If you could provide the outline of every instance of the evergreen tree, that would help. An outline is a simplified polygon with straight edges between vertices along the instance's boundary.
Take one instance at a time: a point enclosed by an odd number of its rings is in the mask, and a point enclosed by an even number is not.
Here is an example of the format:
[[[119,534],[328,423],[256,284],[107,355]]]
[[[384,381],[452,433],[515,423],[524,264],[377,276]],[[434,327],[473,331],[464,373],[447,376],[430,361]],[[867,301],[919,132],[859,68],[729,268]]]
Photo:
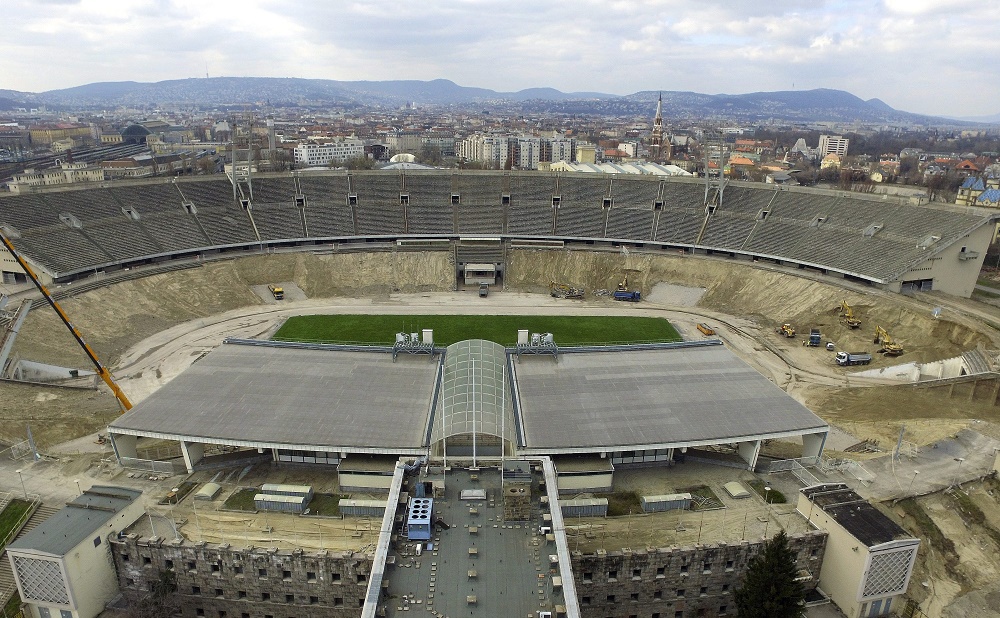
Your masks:
[[[735,593],[734,599],[740,618],[800,618],[805,616],[804,596],[805,592],[802,583],[795,581],[797,573],[795,554],[789,549],[787,535],[783,531],[764,544],[761,552],[750,561],[741,586]]]

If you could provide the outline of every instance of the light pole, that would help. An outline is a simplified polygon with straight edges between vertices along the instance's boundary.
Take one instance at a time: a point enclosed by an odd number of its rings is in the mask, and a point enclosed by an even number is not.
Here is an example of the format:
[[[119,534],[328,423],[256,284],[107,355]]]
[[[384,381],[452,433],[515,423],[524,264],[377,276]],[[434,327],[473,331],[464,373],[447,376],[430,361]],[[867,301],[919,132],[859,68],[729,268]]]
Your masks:
[[[15,471],[18,475],[22,486],[22,490],[24,495],[24,499],[27,501],[28,500],[28,496],[23,479],[22,471],[23,470],[19,469]]]
[[[764,537],[766,540],[769,527],[770,514],[769,501],[769,494],[772,488],[768,485],[764,486],[765,494],[765,500],[767,515],[765,523],[765,528]]]
[[[74,481],[78,489],[78,493],[79,492],[81,496],[83,493],[80,482],[78,479],[75,479]]]
[[[907,492],[908,496],[911,492],[912,486],[917,476],[920,473],[919,470],[914,470],[913,475],[909,484],[907,488]]]
[[[959,463],[956,473],[956,483],[960,488],[961,484],[961,480],[960,471],[963,464],[966,458],[959,457],[954,459]]]

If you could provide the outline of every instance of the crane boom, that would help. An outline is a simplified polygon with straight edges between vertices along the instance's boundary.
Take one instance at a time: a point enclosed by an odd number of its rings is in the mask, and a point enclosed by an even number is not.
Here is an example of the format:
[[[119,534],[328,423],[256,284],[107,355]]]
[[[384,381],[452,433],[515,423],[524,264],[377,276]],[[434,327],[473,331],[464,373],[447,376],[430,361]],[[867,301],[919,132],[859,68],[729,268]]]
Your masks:
[[[120,387],[115,381],[109,370],[103,365],[93,350],[86,342],[76,327],[72,324],[67,315],[51,295],[47,289],[41,282],[30,266],[17,251],[8,237],[0,231],[0,239],[7,250],[25,272],[68,329],[94,365],[98,374],[113,392],[122,408],[127,412],[133,406]]]

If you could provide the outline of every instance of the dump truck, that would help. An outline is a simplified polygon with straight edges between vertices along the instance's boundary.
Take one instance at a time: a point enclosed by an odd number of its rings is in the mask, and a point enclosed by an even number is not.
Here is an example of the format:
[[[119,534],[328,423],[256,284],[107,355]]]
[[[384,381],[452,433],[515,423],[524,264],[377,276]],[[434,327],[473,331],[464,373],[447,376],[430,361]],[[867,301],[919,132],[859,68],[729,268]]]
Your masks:
[[[871,354],[858,352],[837,352],[836,359],[837,364],[841,366],[866,365],[870,363],[872,359]]]
[[[268,288],[275,300],[283,300],[284,296],[284,292],[282,287],[278,286],[272,284],[268,286]]]
[[[630,302],[639,302],[641,299],[641,293],[637,291],[618,290],[613,293],[613,298],[616,300]]]
[[[803,341],[803,345],[811,347],[817,347],[822,345],[822,337],[820,331],[816,328],[811,328],[808,340]]]
[[[795,337],[795,330],[790,324],[786,323],[775,329],[776,333],[783,336],[787,338],[791,338]]]

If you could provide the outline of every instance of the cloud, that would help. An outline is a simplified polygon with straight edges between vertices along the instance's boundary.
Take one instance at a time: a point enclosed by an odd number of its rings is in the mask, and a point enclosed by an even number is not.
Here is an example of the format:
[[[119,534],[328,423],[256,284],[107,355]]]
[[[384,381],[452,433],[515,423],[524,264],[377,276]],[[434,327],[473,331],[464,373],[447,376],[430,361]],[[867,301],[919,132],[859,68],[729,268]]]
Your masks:
[[[0,88],[40,91],[96,81],[153,81],[203,75],[207,64],[210,74],[357,79],[451,79],[461,84],[507,91],[539,86],[628,94],[640,90],[691,90],[705,92],[740,92],[811,87],[845,88],[864,98],[878,97],[898,108],[927,113],[996,114],[1000,83],[990,59],[1000,55],[1000,41],[988,34],[1000,27],[1000,11],[984,7],[972,12],[954,0],[823,0],[811,2],[780,0],[764,3],[708,3],[698,0],[578,0],[571,5],[523,0],[402,0],[321,2],[276,0],[116,0],[39,1],[13,0],[7,9],[6,22],[19,24],[0,39],[4,68]]]

